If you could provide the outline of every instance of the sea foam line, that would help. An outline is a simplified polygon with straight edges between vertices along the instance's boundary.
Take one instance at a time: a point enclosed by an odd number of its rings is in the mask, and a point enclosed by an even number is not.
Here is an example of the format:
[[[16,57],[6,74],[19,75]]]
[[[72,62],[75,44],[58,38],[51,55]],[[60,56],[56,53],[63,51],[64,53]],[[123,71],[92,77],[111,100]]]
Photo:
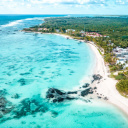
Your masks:
[[[16,25],[26,20],[43,20],[45,18],[40,18],[34,17],[36,18],[30,18],[24,19],[13,21],[7,24],[3,25],[1,25],[2,28],[15,26]]]
[[[14,26],[24,21],[22,20],[18,20],[14,21],[4,25],[1,25],[1,27],[6,28],[4,27],[9,27]]]

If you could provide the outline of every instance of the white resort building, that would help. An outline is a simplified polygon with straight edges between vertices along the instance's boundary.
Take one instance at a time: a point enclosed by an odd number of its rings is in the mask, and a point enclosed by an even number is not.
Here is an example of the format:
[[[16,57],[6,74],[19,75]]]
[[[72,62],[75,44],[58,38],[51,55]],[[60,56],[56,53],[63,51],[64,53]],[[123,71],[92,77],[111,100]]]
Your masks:
[[[128,46],[127,48],[123,48],[115,47],[117,48],[113,49],[113,52],[116,56],[118,58],[117,63],[125,64],[128,60]],[[128,65],[127,66],[128,68]]]
[[[75,32],[75,29],[68,29],[67,28],[66,33],[71,32]]]

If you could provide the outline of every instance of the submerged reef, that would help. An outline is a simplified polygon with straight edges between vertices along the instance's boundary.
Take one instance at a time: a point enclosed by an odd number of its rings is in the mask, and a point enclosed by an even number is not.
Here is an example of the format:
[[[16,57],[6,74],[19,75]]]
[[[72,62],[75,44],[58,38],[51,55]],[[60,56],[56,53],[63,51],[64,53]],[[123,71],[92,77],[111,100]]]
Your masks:
[[[48,111],[49,109],[47,103],[39,96],[41,95],[36,95],[31,98],[27,98],[22,100],[19,104],[15,105],[8,101],[6,98],[2,97],[0,99],[0,123],[7,121],[7,120],[16,119],[26,116],[30,115],[34,115],[38,112],[42,113],[42,114]]]
[[[50,108],[51,105],[56,105],[53,103],[59,103],[69,100],[76,100],[78,99],[83,100],[87,103],[92,101],[88,100],[90,99],[86,100],[81,97],[84,97],[88,95],[90,95],[96,92],[97,87],[91,87],[90,84],[86,83],[84,85],[77,90],[73,91],[64,91],[54,88],[49,88],[46,93],[46,97],[44,98],[42,98],[40,94],[36,95],[32,95],[34,96],[28,98],[22,99],[22,95],[21,95],[17,93],[13,94],[10,98],[11,98],[14,100],[19,100],[19,102],[18,104],[14,104],[7,99],[6,95],[9,95],[7,91],[5,89],[1,90],[0,91],[0,123],[2,123],[8,120],[14,119],[18,119],[22,117],[30,115],[34,116],[38,113],[42,115],[43,113],[50,112],[52,117],[55,118],[58,116],[58,113]],[[92,79],[93,77],[92,83],[96,81],[98,81],[99,82],[101,78],[103,77],[98,74],[97,75],[93,75]],[[20,86],[26,85],[26,79],[22,78],[17,81],[22,85]],[[106,97],[103,98],[102,96],[98,94],[97,98],[99,99],[104,98],[102,99],[107,100],[109,99]],[[19,99],[21,98],[22,100]]]
[[[2,90],[0,90],[0,118],[2,118],[2,117],[10,112],[12,112],[10,111],[14,108],[13,107],[12,103],[7,100],[5,96],[7,95],[7,91],[4,89]]]
[[[15,108],[12,112],[14,116],[12,117],[16,118],[20,118],[24,116],[31,115],[32,115],[38,112],[43,112],[43,113],[47,111],[48,111],[48,109],[46,105],[44,105],[44,103],[40,97],[41,96],[37,96],[34,98],[27,98],[21,101],[19,105],[15,107]]]

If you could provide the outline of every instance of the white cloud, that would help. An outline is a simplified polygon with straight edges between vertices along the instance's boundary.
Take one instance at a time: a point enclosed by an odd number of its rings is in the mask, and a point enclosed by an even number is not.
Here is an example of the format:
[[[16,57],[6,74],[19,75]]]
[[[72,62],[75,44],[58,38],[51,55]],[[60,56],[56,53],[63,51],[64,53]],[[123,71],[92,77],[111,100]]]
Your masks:
[[[116,0],[117,5],[118,4],[127,5],[128,4],[128,0]]]
[[[30,8],[31,6],[31,4],[27,4],[27,7]]]
[[[30,2],[32,2],[34,4],[56,4],[54,3],[61,4],[76,4],[80,5],[87,4],[103,4],[108,0],[30,0]]]
[[[53,7],[57,7],[59,4],[59,6],[61,5],[65,7],[67,6],[67,7],[71,6],[78,7],[85,7],[87,8],[89,4],[89,7],[95,5],[101,6],[105,7],[106,5],[111,6],[111,3],[113,3],[113,5],[128,5],[128,0],[0,0],[0,5],[4,7],[8,7],[8,5],[10,5],[9,8],[13,7],[17,7],[15,6],[20,7],[20,6],[23,7],[31,8],[33,7],[37,7],[41,8],[41,7],[45,8],[47,6],[51,5]],[[87,6],[84,6],[85,5]]]

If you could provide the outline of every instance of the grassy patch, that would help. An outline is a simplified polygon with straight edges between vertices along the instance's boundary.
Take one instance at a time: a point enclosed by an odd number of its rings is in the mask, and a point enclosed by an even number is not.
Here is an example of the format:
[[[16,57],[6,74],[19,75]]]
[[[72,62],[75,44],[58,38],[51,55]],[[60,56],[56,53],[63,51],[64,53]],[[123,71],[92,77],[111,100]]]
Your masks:
[[[98,48],[98,50],[101,56],[103,54],[101,52]]]
[[[123,96],[128,97],[128,80],[123,80],[119,81],[116,85],[117,90],[118,90]]]

